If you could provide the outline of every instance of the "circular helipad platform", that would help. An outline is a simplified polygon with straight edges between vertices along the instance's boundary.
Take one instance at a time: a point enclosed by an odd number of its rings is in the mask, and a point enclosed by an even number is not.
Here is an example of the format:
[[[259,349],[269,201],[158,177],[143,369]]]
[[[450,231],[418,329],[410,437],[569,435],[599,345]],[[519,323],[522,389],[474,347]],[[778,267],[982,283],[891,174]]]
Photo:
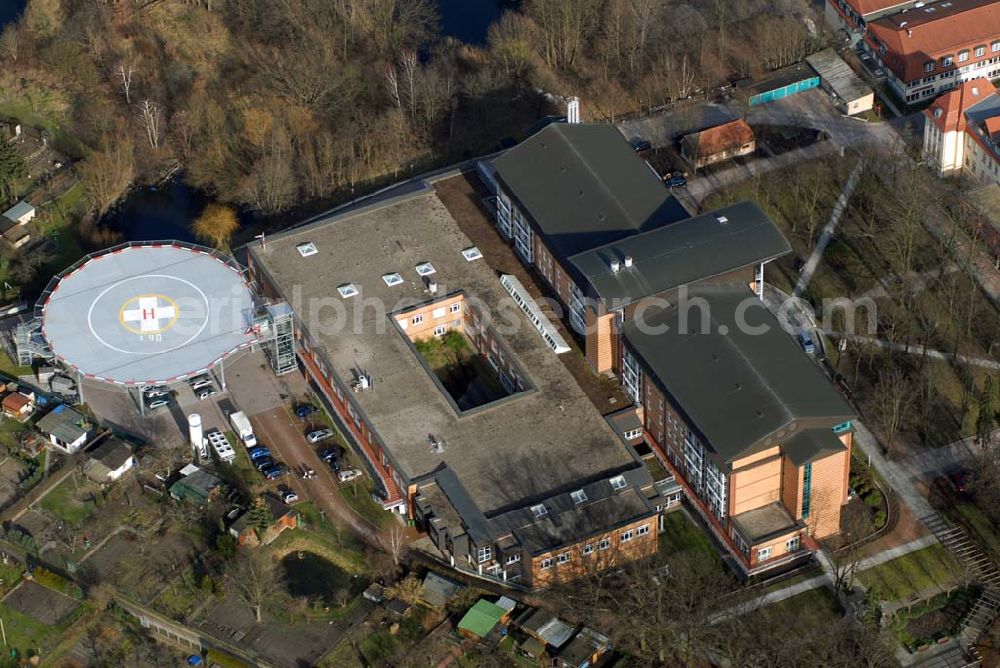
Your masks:
[[[254,342],[255,335],[251,327],[253,312],[252,295],[236,263],[206,248],[180,243],[128,244],[89,257],[55,278],[40,301],[43,334],[57,357],[86,376],[124,385],[143,385],[169,382],[207,369],[231,353]]]

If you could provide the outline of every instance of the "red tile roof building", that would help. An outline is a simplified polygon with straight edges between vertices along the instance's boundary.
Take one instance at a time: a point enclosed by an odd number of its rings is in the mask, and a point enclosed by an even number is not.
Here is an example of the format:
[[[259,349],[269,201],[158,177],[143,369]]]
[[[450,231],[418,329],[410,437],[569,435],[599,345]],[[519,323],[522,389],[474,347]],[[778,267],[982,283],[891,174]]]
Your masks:
[[[985,184],[1000,183],[1000,96],[989,81],[982,79],[969,81],[941,96],[924,112],[927,118],[925,125],[923,150],[925,157],[933,163],[941,174],[961,174]]]
[[[681,146],[684,157],[692,163],[696,169],[721,161],[751,153],[755,150],[755,138],[752,128],[742,118],[726,123],[687,135],[682,139]]]
[[[867,22],[888,14],[911,8],[917,4],[918,0],[827,0],[825,7],[825,16],[828,23],[835,29],[843,28],[850,34],[860,37],[863,33]]]
[[[955,87],[966,81],[983,77],[994,78],[1000,75],[1000,0],[947,0],[888,15],[868,23],[864,39],[866,46],[877,64],[885,69],[887,83],[898,95],[909,103],[916,103]]]

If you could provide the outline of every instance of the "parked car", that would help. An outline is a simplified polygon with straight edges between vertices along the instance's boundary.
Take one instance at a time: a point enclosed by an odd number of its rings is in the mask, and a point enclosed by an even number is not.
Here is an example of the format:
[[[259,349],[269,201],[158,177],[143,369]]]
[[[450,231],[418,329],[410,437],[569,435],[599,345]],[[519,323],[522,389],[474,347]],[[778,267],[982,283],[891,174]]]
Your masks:
[[[633,137],[630,141],[632,148],[638,153],[643,153],[648,151],[652,149],[652,146],[650,142],[641,137]]]
[[[964,469],[955,469],[948,472],[947,476],[957,492],[961,495],[968,495],[970,490],[969,487],[969,472]]]
[[[321,429],[319,430],[313,431],[307,434],[307,439],[309,442],[314,444],[332,437],[335,435],[332,429]]]
[[[304,419],[316,411],[316,409],[314,406],[307,404],[301,404],[295,408],[295,415],[301,419]]]
[[[199,400],[204,400],[216,394],[218,392],[214,388],[210,387],[202,390],[197,393],[197,395]]]
[[[269,467],[277,463],[271,456],[265,456],[253,461],[253,463],[257,470],[262,472]]]
[[[311,479],[315,477],[315,471],[305,463],[302,463],[300,467],[300,474],[303,479]]]
[[[288,475],[289,471],[285,465],[278,463],[276,463],[271,466],[262,470],[261,473],[267,480],[273,480]]]
[[[683,173],[677,172],[675,173],[666,175],[663,180],[664,184],[667,188],[681,187],[685,187],[687,183],[686,177]]]
[[[356,479],[362,477],[362,472],[358,470],[354,469],[349,469],[338,472],[338,480],[341,482],[348,482]]]
[[[295,502],[299,500],[297,493],[293,490],[285,487],[279,491],[281,499],[284,503],[289,504]]]
[[[806,331],[801,331],[798,336],[799,342],[802,348],[806,353],[811,355],[815,353],[816,351],[815,345],[810,334]]]
[[[333,459],[326,460],[331,469],[335,472],[339,472],[341,469],[341,464],[338,458],[331,458]]]
[[[336,447],[325,448],[321,454],[323,461],[329,462],[333,460],[339,459],[340,455],[340,450]]]
[[[145,390],[145,396],[149,399],[164,397],[170,397],[170,392],[168,388],[161,386],[156,387],[152,387]]]
[[[256,461],[262,457],[269,457],[271,453],[268,447],[262,446],[258,446],[248,449],[248,453],[252,461]]]
[[[151,409],[151,410],[160,408],[166,406],[170,403],[169,399],[165,398],[158,398],[147,402],[147,408]]]
[[[197,391],[204,388],[213,387],[213,384],[212,380],[206,377],[201,377],[194,379],[189,383],[193,390]]]

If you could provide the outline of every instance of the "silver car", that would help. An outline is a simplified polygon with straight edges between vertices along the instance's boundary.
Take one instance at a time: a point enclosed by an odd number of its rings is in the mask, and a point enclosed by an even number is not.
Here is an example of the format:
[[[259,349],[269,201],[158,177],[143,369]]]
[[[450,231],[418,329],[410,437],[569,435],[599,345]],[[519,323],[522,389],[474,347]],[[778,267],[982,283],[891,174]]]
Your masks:
[[[333,437],[334,433],[332,429],[321,429],[319,430],[313,431],[307,434],[307,439],[309,443],[314,444]]]

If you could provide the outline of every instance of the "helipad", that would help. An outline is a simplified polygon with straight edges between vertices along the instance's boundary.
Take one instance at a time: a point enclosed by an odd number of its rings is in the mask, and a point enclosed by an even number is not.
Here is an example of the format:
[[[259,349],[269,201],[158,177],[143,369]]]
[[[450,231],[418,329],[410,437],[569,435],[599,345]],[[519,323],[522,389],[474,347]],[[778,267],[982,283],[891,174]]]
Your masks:
[[[240,268],[231,260],[206,248],[177,243],[128,244],[91,256],[54,278],[39,302],[42,319],[42,331],[57,358],[89,377],[126,385],[142,385],[168,382],[202,371],[256,339],[252,328],[253,300]]]

